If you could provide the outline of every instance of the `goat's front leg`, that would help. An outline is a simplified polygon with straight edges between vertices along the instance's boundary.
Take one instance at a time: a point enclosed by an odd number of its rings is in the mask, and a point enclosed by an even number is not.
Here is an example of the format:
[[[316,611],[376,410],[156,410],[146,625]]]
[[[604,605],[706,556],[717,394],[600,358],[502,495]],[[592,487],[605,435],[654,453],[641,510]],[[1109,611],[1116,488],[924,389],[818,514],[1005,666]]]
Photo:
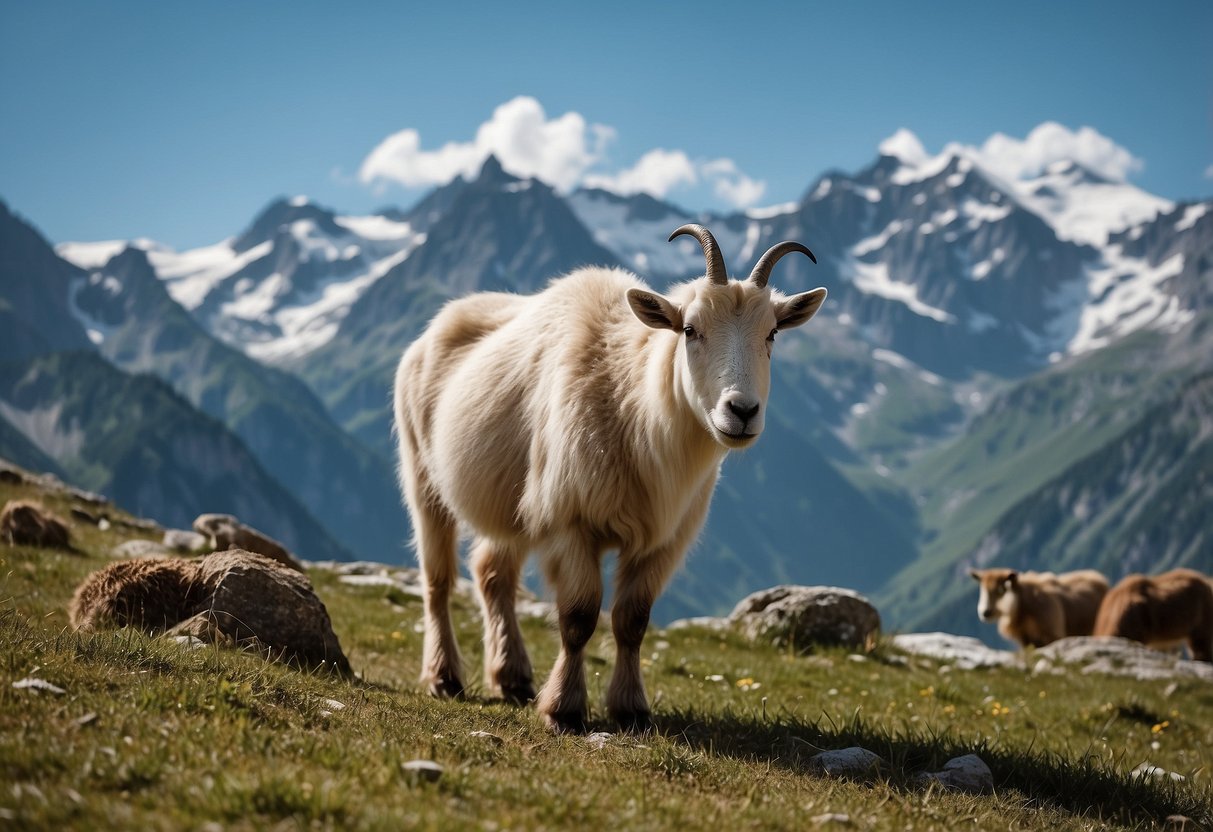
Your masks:
[[[583,540],[566,540],[560,545],[544,552],[544,566],[550,584],[554,587],[559,618],[561,649],[552,671],[538,696],[537,707],[547,726],[554,731],[580,733],[586,730],[587,696],[584,666],[584,650],[596,627],[600,613],[602,597],[601,569],[598,552]]]
[[[678,553],[663,551],[646,556],[630,556],[622,553],[617,573],[616,596],[612,607],[611,620],[616,649],[616,663],[607,694],[607,710],[624,731],[645,731],[651,727],[651,716],[640,667],[640,650],[648,625],[652,605],[678,561]]]

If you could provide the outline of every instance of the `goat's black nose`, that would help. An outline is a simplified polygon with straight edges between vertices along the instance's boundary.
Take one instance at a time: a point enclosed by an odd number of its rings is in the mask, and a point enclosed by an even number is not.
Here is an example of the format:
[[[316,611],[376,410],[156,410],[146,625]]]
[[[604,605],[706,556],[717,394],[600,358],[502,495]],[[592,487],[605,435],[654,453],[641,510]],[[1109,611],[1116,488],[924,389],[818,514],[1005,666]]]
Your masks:
[[[758,403],[749,404],[743,401],[733,400],[728,401],[728,407],[731,412],[744,422],[747,422],[758,413],[760,406]]]

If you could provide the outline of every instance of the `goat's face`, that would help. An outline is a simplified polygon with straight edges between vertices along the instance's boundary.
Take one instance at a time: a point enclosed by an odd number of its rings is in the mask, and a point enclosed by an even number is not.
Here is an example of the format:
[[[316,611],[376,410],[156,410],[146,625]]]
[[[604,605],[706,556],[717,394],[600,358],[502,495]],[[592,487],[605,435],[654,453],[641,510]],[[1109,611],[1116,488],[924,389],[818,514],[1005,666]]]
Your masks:
[[[1018,573],[1009,569],[988,569],[984,570],[970,570],[969,574],[979,583],[980,591],[977,610],[980,619],[987,621],[1003,616],[1010,617],[1015,614],[1018,604]]]
[[[627,298],[635,315],[649,327],[673,330],[678,336],[675,378],[683,398],[716,441],[730,449],[747,447],[763,430],[770,380],[770,359],[777,332],[804,324],[816,313],[827,295],[822,287],[787,298],[767,288],[765,277],[773,260],[768,261],[761,280],[733,281],[713,279],[709,254],[709,275],[677,288],[670,298],[640,289],[629,289]],[[715,244],[705,229],[694,227]]]

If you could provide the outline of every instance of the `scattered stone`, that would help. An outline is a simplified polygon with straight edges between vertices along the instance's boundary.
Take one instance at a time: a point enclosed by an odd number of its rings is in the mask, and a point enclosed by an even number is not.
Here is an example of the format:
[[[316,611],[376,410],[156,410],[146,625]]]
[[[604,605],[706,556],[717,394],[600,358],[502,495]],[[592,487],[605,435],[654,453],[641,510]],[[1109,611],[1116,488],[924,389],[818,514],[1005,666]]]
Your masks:
[[[48,548],[71,549],[70,538],[67,526],[62,520],[37,503],[24,500],[13,500],[6,503],[0,514],[0,539],[8,544]]]
[[[56,695],[64,695],[66,691],[50,682],[36,677],[27,677],[12,683],[13,688],[18,689],[31,690],[37,692],[44,692]]]
[[[115,558],[127,559],[146,558],[169,558],[173,553],[159,542],[141,539],[131,539],[119,544],[111,549],[111,556]]]
[[[326,698],[321,701],[322,704],[331,711],[339,711],[343,710],[347,707],[344,703],[334,699]]]
[[[377,574],[350,574],[342,575],[337,579],[340,583],[353,586],[383,586],[403,589],[398,580],[389,574],[381,573]]]
[[[1037,655],[1051,662],[1080,665],[1082,674],[1099,673],[1136,678],[1140,680],[1156,680],[1188,677],[1213,681],[1213,664],[1182,659],[1175,655],[1152,649],[1132,640],[1115,637],[1067,637],[1039,649]]]
[[[222,514],[204,514],[196,518],[193,524],[194,531],[208,538],[213,552],[231,549],[243,550],[259,554],[276,561],[293,570],[303,572],[303,566],[281,543],[242,523],[235,516]]]
[[[74,720],[73,719],[73,724],[78,727],[85,727],[97,721],[99,715],[95,712],[89,712]]]
[[[715,631],[721,631],[729,629],[733,623],[727,618],[708,616],[700,616],[674,620],[667,626],[666,630],[677,630],[689,628],[700,628]]]
[[[434,761],[418,759],[402,764],[402,769],[409,775],[419,781],[426,782],[436,782],[441,778],[444,772],[444,767]]]
[[[600,750],[605,747],[612,737],[612,734],[605,732],[594,732],[585,737],[586,743],[595,751]]]
[[[1142,763],[1130,772],[1131,777],[1142,779],[1147,778],[1168,778],[1177,782],[1187,780],[1185,776],[1177,772],[1167,770],[1149,763]]]
[[[948,760],[942,771],[930,773],[925,772],[918,775],[918,779],[923,782],[936,782],[948,788],[974,794],[990,793],[993,789],[993,780],[992,773],[985,761],[975,754],[970,754]]]
[[[970,669],[1017,665],[1020,660],[1017,654],[1009,651],[992,649],[975,638],[939,632],[895,635],[892,644],[897,648],[911,654],[951,661],[960,669]]]
[[[851,747],[843,749],[821,752],[810,759],[808,764],[810,771],[832,777],[847,778],[861,778],[879,773],[880,769],[887,764],[879,755],[861,747]]]
[[[185,649],[193,650],[204,648],[207,644],[197,637],[186,635],[172,636],[172,640],[180,645]]]
[[[272,658],[296,662],[308,668],[328,668],[347,675],[351,669],[334,632],[326,609],[304,575],[260,555],[240,550],[226,550],[195,561],[172,558],[117,561],[88,577],[77,589],[69,610],[72,625],[90,632],[113,627],[133,626],[151,633],[165,632],[172,637],[193,637],[207,643],[230,644],[268,652]]]
[[[210,554],[197,563],[196,583],[203,587],[203,603],[194,614],[172,628],[170,634],[194,635],[208,642],[232,643],[268,651],[272,657],[295,661],[309,668],[327,668],[348,675],[351,668],[334,632],[325,606],[315,594],[309,580],[303,574],[254,553],[240,550],[228,550]]]
[[[168,529],[164,531],[163,546],[178,553],[191,553],[200,552],[209,545],[209,540],[206,536],[190,530],[176,529]]]
[[[493,745],[499,746],[504,744],[504,740],[500,737],[492,733],[480,730],[470,732],[469,737],[478,739],[482,739]]]
[[[764,590],[747,596],[734,609],[728,619],[752,640],[768,642],[780,647],[795,646],[804,652],[811,644],[842,645],[866,650],[872,647],[881,625],[878,610],[863,596],[845,588],[785,585]]]
[[[849,814],[841,813],[824,813],[810,818],[810,822],[816,825],[821,826],[830,823],[834,823],[842,825],[851,825],[851,819]]]

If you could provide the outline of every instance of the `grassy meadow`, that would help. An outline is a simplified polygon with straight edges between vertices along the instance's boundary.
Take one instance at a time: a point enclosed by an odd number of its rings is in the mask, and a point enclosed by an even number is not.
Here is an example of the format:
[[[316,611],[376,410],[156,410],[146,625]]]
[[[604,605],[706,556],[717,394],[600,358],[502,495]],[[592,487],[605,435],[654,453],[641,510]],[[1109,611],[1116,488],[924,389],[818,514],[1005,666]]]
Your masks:
[[[760,829],[1180,829],[1171,816],[1189,817],[1188,829],[1213,828],[1213,685],[1195,680],[1148,682],[1101,676],[1037,676],[1011,669],[963,671],[931,659],[901,655],[884,643],[865,657],[827,649],[808,656],[746,643],[734,635],[701,629],[651,630],[645,642],[645,672],[658,730],[646,735],[552,736],[532,711],[486,699],[474,684],[466,701],[433,701],[416,684],[421,648],[420,603],[392,588],[345,586],[329,571],[310,574],[360,679],[350,681],[302,673],[249,654],[209,646],[195,649],[128,631],[84,635],[71,632],[65,611],[73,590],[131,531],[75,523],[75,553],[0,546],[0,828],[31,829]],[[994,793],[970,796],[920,784],[914,777],[966,752],[979,754],[994,770]],[[809,773],[807,761],[820,750],[867,747],[889,763],[864,781],[839,780]],[[609,632],[601,629],[588,650],[594,731],[613,732],[600,705],[614,657]],[[547,622],[531,618],[524,627],[540,679],[554,658],[558,637]],[[465,660],[473,669],[481,658],[475,606],[463,600],[456,613]],[[445,769],[433,782],[404,768],[415,759],[434,760]],[[1143,761],[1183,775],[1183,781],[1129,775]],[[12,686],[30,676],[62,688],[61,694]],[[0,484],[0,502],[30,494],[30,486]],[[70,498],[48,493],[45,504],[66,518]]]

